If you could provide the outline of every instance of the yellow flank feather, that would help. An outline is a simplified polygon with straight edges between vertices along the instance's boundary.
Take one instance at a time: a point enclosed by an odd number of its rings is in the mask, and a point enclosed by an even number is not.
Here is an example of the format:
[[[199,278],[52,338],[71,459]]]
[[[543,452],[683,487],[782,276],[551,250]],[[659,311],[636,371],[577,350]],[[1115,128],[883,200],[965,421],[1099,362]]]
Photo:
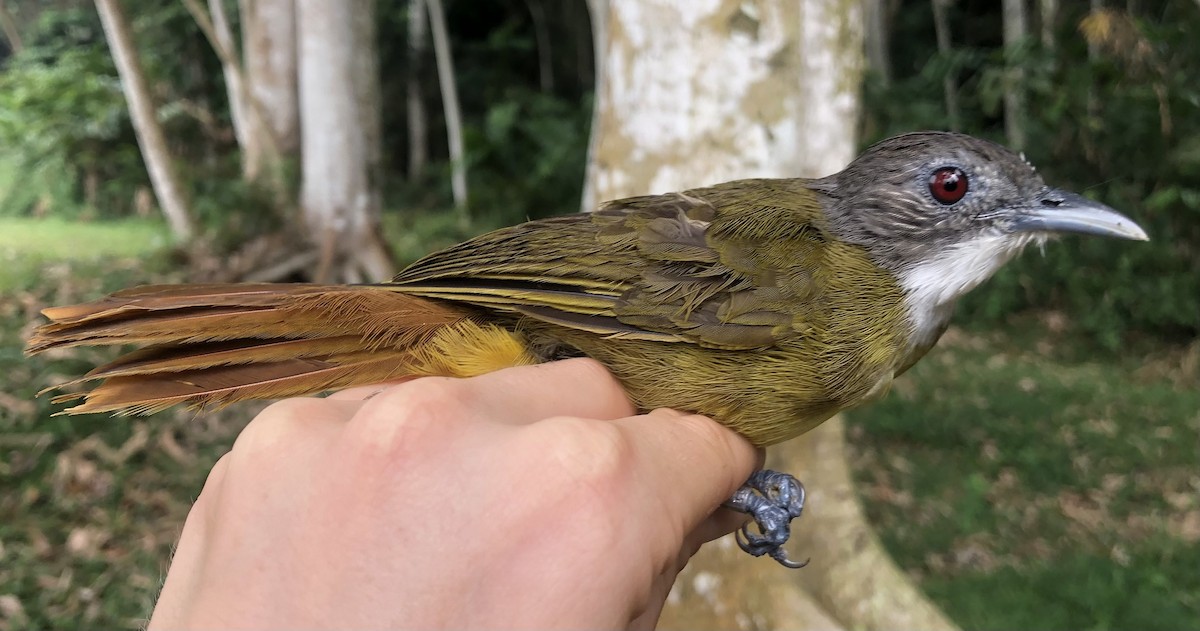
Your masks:
[[[527,348],[521,335],[497,325],[478,323],[467,319],[439,329],[427,342],[412,349],[411,363],[406,362],[406,366],[413,374],[461,377],[473,377],[509,367],[540,363]]]

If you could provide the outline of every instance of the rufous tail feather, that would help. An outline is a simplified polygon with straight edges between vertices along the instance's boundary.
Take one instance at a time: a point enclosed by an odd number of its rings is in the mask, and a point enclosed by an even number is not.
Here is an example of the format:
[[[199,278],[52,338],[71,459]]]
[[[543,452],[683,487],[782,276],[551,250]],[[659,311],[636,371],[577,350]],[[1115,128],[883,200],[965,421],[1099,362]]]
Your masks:
[[[408,295],[384,286],[340,286],[268,284],[150,285],[123,291],[90,303],[43,309],[50,322],[38,328],[26,346],[29,355],[51,349],[85,345],[137,344],[142,347],[53,390],[99,381],[90,391],[59,395],[53,401],[84,400],[65,413],[116,412],[122,414],[149,414],[180,403],[192,406],[221,405],[244,400],[298,396],[415,376],[474,376],[504,367],[537,362],[518,334],[502,327],[477,321],[470,312],[449,303]]]

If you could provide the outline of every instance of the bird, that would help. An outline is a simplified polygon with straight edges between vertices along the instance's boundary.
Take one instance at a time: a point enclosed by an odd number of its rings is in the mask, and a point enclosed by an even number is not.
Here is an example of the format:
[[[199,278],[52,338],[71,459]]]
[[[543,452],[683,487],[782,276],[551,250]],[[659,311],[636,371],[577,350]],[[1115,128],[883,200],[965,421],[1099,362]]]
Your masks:
[[[668,407],[710,416],[762,448],[802,434],[836,414],[876,399],[931,348],[947,328],[957,300],[986,280],[1028,245],[1070,233],[1146,241],[1149,237],[1133,220],[1098,202],[1049,185],[1023,156],[990,141],[958,133],[929,131],[903,134],[873,144],[840,172],[821,178],[744,179],[678,192],[632,197],[603,203],[592,212],[535,220],[484,234],[415,261],[388,282],[356,285],[270,284],[151,285],[125,290],[88,303],[48,308],[26,347],[28,354],[81,345],[139,345],[136,349],[58,388],[93,387],[57,396],[54,402],[81,401],[65,413],[148,414],[179,404],[202,406],[306,395],[411,376],[469,377],[508,367],[578,356],[591,356],[615,375],[640,410]],[[759,470],[725,505],[750,514],[759,532],[742,527],[737,541],[746,552],[798,568],[783,547],[804,504],[804,487],[789,474]]]

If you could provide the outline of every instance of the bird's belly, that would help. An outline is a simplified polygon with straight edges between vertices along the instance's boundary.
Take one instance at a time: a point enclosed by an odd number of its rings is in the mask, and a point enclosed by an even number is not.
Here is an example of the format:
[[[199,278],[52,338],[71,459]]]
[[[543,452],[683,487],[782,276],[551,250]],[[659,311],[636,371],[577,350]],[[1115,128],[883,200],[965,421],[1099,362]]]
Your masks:
[[[763,350],[727,350],[703,348],[691,344],[609,339],[574,332],[556,331],[556,337],[603,363],[622,383],[636,405],[645,410],[666,407],[706,415],[737,431],[759,446],[778,443],[810,430],[837,413],[884,392],[891,378],[891,367],[871,367],[861,364],[855,374],[843,373],[832,388],[827,375],[822,375],[818,360],[803,353],[785,349]]]

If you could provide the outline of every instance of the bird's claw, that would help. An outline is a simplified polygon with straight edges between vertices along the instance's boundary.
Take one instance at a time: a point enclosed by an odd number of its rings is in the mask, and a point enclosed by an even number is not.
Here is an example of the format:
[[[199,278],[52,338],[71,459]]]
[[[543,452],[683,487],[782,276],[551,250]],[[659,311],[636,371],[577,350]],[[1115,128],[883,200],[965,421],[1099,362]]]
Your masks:
[[[751,515],[760,533],[754,533],[749,530],[749,523],[742,526],[736,534],[738,545],[744,551],[756,557],[767,555],[786,567],[793,568],[803,567],[808,561],[801,562],[793,561],[782,547],[790,536],[790,522],[801,515],[805,499],[805,490],[801,483],[791,475],[768,470],[761,470],[755,472],[746,483],[725,503],[726,507]]]

